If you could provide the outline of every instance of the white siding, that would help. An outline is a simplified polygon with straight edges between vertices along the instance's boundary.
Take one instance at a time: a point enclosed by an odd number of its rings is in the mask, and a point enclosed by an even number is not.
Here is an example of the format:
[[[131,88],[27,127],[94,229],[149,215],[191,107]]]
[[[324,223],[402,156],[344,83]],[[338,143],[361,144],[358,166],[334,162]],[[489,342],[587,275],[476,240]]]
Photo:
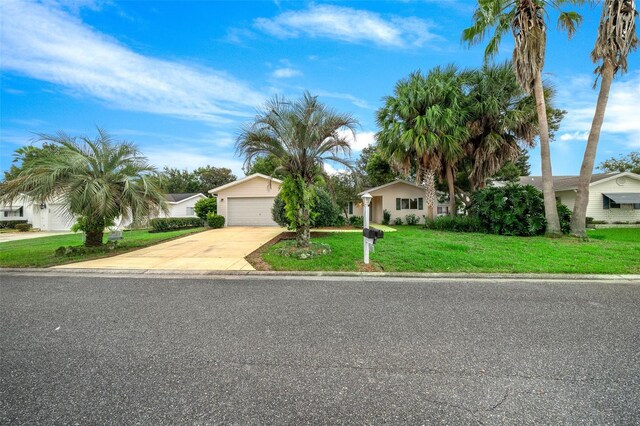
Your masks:
[[[640,193],[640,180],[626,175],[623,179],[614,179],[601,183],[595,183],[590,187],[589,202],[587,209],[587,217],[592,217],[596,220],[605,221],[609,223],[618,221],[625,222],[633,222],[640,221],[640,209],[633,209],[633,205],[621,205],[621,208],[617,208],[603,209],[603,194],[608,193]]]

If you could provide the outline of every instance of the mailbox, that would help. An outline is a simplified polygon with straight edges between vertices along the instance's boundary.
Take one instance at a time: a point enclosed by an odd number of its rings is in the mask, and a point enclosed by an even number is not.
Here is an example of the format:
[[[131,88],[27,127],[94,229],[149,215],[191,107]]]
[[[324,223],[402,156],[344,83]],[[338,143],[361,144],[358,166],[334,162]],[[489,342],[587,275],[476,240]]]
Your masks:
[[[363,231],[363,236],[366,238],[373,239],[374,244],[376,243],[377,239],[381,239],[384,238],[384,232],[381,230],[376,229],[372,228],[364,228]]]

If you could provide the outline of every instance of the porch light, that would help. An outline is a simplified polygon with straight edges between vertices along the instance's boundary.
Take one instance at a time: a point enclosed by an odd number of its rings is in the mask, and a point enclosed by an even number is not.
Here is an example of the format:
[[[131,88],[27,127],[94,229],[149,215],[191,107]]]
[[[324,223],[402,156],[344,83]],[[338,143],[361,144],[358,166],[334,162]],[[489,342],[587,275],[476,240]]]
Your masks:
[[[43,210],[47,208],[46,204],[45,203],[41,203],[40,205],[40,209]]]
[[[370,202],[373,197],[372,197],[368,192],[363,195],[362,194],[362,199],[364,203],[365,206],[369,206]]]

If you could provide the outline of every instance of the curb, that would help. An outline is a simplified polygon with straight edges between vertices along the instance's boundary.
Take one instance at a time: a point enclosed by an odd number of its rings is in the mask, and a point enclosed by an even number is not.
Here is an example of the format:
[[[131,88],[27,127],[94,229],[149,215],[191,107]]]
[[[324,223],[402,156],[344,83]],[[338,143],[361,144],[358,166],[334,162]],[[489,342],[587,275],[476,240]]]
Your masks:
[[[243,271],[211,270],[173,270],[123,269],[102,269],[68,268],[61,269],[45,268],[0,268],[0,274],[23,274],[52,275],[121,276],[158,277],[188,278],[199,277],[288,277],[311,278],[316,277],[387,278],[400,278],[433,280],[437,279],[454,280],[508,280],[561,281],[616,281],[636,283],[640,284],[640,275],[626,274],[603,275],[599,274],[506,274],[492,273],[414,273],[370,272],[322,271]]]

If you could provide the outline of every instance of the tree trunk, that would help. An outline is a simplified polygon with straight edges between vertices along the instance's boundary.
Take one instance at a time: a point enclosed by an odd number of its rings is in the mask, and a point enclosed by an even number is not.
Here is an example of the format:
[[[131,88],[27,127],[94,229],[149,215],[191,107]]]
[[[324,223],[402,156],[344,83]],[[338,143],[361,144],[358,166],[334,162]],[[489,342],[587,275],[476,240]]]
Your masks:
[[[582,163],[576,197],[571,222],[571,234],[580,238],[586,238],[586,212],[589,200],[589,185],[591,180],[599,138],[613,78],[613,68],[609,62],[605,61],[605,64],[601,74],[601,84],[594,115]]]
[[[425,206],[427,210],[427,216],[428,220],[434,220],[434,206],[436,205],[437,199],[435,185],[435,173],[431,170],[426,170],[424,174],[423,180],[423,184],[425,188]]]
[[[550,237],[557,237],[562,235],[556,203],[552,174],[548,122],[541,73],[539,70],[534,81],[534,93],[536,101],[536,107],[538,118],[541,158],[542,180],[544,200],[545,216],[547,222],[546,229],[546,235]]]
[[[448,184],[449,196],[449,215],[453,217],[456,215],[456,204],[455,191],[453,171],[451,166],[447,165],[446,175]]]
[[[102,246],[104,233],[103,230],[88,230],[85,235],[85,247],[97,247]]]

